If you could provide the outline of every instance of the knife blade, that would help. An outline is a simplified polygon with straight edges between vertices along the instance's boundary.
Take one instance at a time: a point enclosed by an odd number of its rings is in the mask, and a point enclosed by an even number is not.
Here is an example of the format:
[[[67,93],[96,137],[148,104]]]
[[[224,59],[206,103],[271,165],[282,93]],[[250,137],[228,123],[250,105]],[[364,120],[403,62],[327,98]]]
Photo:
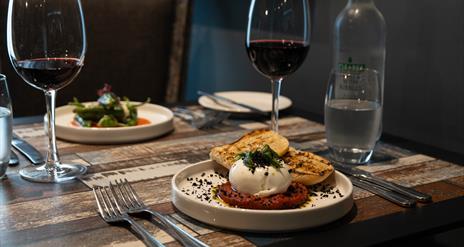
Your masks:
[[[228,98],[217,95],[216,95],[201,91],[197,91],[197,94],[200,95],[205,96],[217,102],[217,101],[221,101],[226,102],[230,104],[236,105],[247,109],[254,113],[260,114],[261,115],[268,116],[268,113],[252,106],[237,102]]]
[[[351,176],[356,177],[369,182],[376,184],[385,188],[415,199],[421,202],[430,202],[433,198],[429,195],[401,185],[373,176],[372,174],[366,171],[353,167],[334,162],[333,164],[335,168],[341,172]]]
[[[11,150],[9,164],[9,166],[15,166],[19,164],[19,159],[17,155]]]
[[[44,162],[44,159],[41,153],[35,148],[30,144],[15,134],[13,134],[12,139],[12,146],[27,158],[35,165],[36,165],[40,164]]]

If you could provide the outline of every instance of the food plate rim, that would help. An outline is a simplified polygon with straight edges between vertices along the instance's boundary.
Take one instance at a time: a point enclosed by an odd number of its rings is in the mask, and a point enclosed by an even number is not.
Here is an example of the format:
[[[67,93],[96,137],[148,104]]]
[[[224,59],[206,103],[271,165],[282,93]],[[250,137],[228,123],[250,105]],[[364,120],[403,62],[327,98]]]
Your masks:
[[[193,203],[191,207],[198,206],[209,207],[212,210],[223,210],[232,213],[249,215],[249,214],[265,216],[280,215],[293,215],[308,214],[312,212],[327,209],[334,206],[335,204],[322,205],[315,207],[309,207],[293,209],[273,210],[268,210],[248,209],[228,207],[217,205],[213,205],[207,202],[203,202],[191,198],[183,194],[177,185],[178,176],[187,170],[199,165],[206,165],[213,162],[218,166],[221,166],[212,160],[204,160],[191,165],[187,166],[180,170],[172,177],[171,184],[172,191],[171,194],[173,200],[172,201],[175,207],[182,212],[200,221],[217,226],[229,229],[250,231],[251,232],[265,232],[288,231],[301,230],[310,227],[318,226],[322,224],[303,226],[292,228],[265,229],[263,230],[254,228],[246,229],[239,227],[235,227],[230,225],[226,226],[213,223],[189,214],[180,209],[177,204],[177,200],[173,197],[181,197],[189,203]],[[336,176],[346,181],[348,185],[347,190],[343,198],[339,200],[336,204],[350,204],[349,208],[352,208],[353,204],[353,186],[350,180],[343,174],[337,171],[334,171]],[[348,211],[337,217],[334,220],[341,218],[350,211]],[[331,222],[330,220],[323,224]]]
[[[70,124],[68,125],[61,125],[56,124],[56,126],[58,126],[62,128],[66,128],[75,130],[92,131],[115,131],[125,129],[123,130],[138,129],[149,128],[153,126],[153,122],[148,124],[139,125],[135,126],[117,127],[88,127],[74,126]],[[145,105],[143,106],[154,107],[161,109],[167,113],[169,113],[166,115],[167,119],[156,124],[162,124],[171,121],[174,116],[174,115],[171,110],[163,106],[156,104],[149,103],[145,103]],[[60,111],[64,111],[68,108],[72,108],[74,106],[70,105],[62,105],[64,106],[57,107],[55,110],[56,114],[55,115],[55,119],[57,118]],[[80,102],[85,105],[96,103],[96,101],[91,101],[93,102]],[[131,103],[138,104],[143,103],[143,102],[134,101],[130,101]]]
[[[153,113],[164,117],[158,121],[138,126],[118,127],[110,127],[104,128],[92,127],[88,128],[84,127],[74,126],[69,123],[63,122],[60,118],[62,117],[69,119],[68,115],[73,114],[72,111],[73,106],[67,105],[58,107],[55,116],[56,137],[65,140],[78,143],[93,144],[114,144],[131,143],[148,140],[166,134],[174,129],[174,115],[171,110],[161,105],[146,103],[140,111],[143,112],[155,111]],[[95,101],[91,102],[83,102],[83,104],[88,104],[95,103]],[[130,101],[135,104],[142,102]],[[140,114],[141,118],[148,115]],[[44,124],[46,124],[46,115],[44,118]],[[147,117],[150,120],[152,116]]]

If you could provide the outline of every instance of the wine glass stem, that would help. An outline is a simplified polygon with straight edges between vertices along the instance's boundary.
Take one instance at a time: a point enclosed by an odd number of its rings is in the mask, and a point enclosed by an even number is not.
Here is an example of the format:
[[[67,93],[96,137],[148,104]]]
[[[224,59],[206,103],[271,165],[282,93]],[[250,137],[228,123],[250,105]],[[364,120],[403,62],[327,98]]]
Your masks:
[[[46,103],[47,113],[47,127],[48,139],[49,143],[46,164],[46,169],[50,171],[56,170],[59,163],[59,156],[56,143],[55,128],[55,106],[56,90],[50,90],[45,92]]]
[[[271,130],[278,132],[278,128],[279,108],[279,98],[282,79],[283,78],[278,78],[280,79],[273,79],[271,80],[272,102],[271,122]]]

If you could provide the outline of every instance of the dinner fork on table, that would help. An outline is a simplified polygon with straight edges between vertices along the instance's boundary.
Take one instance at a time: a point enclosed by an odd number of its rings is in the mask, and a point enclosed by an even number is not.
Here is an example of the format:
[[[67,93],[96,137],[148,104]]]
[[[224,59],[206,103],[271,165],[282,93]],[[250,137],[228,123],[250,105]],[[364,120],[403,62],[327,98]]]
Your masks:
[[[127,180],[127,179],[121,180],[115,180],[115,186],[110,181],[110,187],[112,191],[116,194],[120,205],[122,205],[122,210],[130,214],[148,213],[152,215],[164,228],[164,229],[185,246],[202,247],[207,247],[207,245],[194,237],[179,227],[165,216],[157,211],[152,210],[145,205],[136,192]]]
[[[145,228],[135,221],[125,212],[122,209],[114,195],[114,191],[109,191],[109,187],[93,187],[93,192],[97,202],[97,206],[101,217],[108,223],[113,224],[111,223],[126,222],[131,224],[132,228],[142,239],[145,244],[150,247],[161,247],[165,246],[151,235]]]

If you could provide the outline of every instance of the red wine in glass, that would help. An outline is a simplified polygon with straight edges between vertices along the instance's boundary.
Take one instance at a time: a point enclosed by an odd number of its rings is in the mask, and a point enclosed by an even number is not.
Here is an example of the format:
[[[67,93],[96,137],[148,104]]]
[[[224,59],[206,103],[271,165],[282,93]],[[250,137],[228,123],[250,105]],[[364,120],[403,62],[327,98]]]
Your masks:
[[[24,80],[33,86],[43,90],[51,90],[49,89],[57,90],[69,84],[77,75],[82,67],[82,64],[80,60],[75,58],[34,58],[36,59],[23,60],[17,61],[15,65],[16,70]]]
[[[254,40],[249,42],[247,47],[247,52],[250,60],[256,69],[266,76],[272,78],[281,78],[290,74],[296,71],[304,61],[309,49],[309,44],[300,41],[284,40]]]
[[[250,5],[246,37],[246,47],[248,56],[256,70],[271,80],[272,102],[271,120],[270,125],[271,130],[278,132],[278,115],[279,111],[278,102],[282,80],[287,76],[295,72],[302,64],[309,50],[310,38],[310,16],[308,0],[252,0]]]

